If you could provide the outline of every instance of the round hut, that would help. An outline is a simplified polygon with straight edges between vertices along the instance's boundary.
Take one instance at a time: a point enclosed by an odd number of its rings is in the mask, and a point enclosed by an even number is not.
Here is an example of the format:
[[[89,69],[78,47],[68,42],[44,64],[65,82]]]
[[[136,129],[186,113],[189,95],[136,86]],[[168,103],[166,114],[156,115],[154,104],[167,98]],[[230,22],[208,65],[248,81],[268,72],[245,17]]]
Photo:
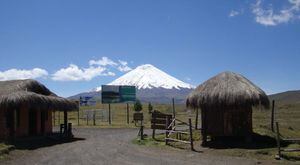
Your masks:
[[[27,79],[29,80],[20,80],[0,81],[0,139],[11,139],[17,137],[43,135],[52,133],[52,111],[64,111],[64,125],[67,125],[67,111],[72,111],[78,109],[78,105],[74,102],[56,95],[47,88],[42,84],[35,80]]]
[[[212,137],[227,136],[240,136],[251,137],[252,131],[252,107],[254,106],[261,105],[268,109],[269,105],[269,101],[268,97],[263,90],[262,90],[242,75],[231,72],[224,72],[213,77],[197,87],[195,90],[190,93],[186,101],[187,107],[195,109],[201,109],[201,115],[203,144],[205,143],[208,135]]]

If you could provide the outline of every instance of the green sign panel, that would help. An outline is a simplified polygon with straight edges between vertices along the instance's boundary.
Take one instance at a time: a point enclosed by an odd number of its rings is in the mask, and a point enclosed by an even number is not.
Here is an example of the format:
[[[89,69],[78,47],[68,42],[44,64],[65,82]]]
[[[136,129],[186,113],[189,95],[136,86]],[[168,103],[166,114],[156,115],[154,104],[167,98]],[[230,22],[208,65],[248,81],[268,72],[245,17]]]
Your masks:
[[[106,85],[102,85],[102,94],[101,92],[102,98],[102,103],[116,103],[131,102],[135,102],[136,100],[136,90],[135,86],[122,86]]]

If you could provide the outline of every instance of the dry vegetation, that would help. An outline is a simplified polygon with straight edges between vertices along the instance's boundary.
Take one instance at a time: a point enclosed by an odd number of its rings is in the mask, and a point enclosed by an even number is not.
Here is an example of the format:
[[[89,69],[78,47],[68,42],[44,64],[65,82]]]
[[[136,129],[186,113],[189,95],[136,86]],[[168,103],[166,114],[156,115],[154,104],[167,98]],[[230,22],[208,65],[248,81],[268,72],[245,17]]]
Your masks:
[[[270,110],[263,110],[255,109],[253,112],[253,129],[255,133],[267,137],[268,141],[264,141],[260,143],[247,145],[242,144],[237,146],[229,146],[205,148],[207,152],[218,155],[219,154],[252,158],[270,160],[274,160],[274,157],[277,152],[275,140],[275,133],[272,132],[270,128]],[[277,104],[275,110],[275,121],[278,121],[280,125],[280,133],[283,138],[300,138],[300,104],[290,105],[283,105]],[[126,104],[114,104],[111,106],[113,119],[112,120],[112,125],[109,125],[107,121],[96,120],[96,126],[93,126],[93,119],[89,120],[89,127],[98,127],[102,128],[109,127],[127,127],[135,128],[134,124],[130,122],[129,126],[126,122]],[[176,114],[179,119],[187,122],[190,116],[194,124],[195,118],[195,112],[192,110],[187,110],[184,105],[176,105]],[[150,136],[144,141],[133,140],[133,142],[141,145],[152,146],[164,146],[164,142],[155,141]],[[300,161],[300,152],[295,152],[293,153],[283,153],[284,159],[292,161]],[[101,109],[108,110],[108,105],[97,104],[95,107],[80,107],[80,116],[82,117],[85,111],[92,109]],[[153,105],[155,110],[167,113],[172,113],[172,105]],[[145,124],[146,128],[150,128],[150,114],[148,113],[147,104],[143,105],[143,111],[145,118]],[[77,124],[77,112],[71,112],[69,115],[69,119],[75,127]],[[200,141],[201,137],[198,130],[194,132],[194,138],[197,140],[195,145],[200,145]],[[290,144],[286,143],[284,148],[300,148],[300,144]],[[86,119],[81,119],[79,127],[86,127],[87,125]],[[186,147],[176,143],[173,147],[188,149],[189,146]],[[130,105],[130,121],[132,121],[133,105]],[[158,135],[157,139],[163,140],[164,135]],[[56,126],[58,123],[58,115],[56,112]],[[61,114],[61,124],[63,117],[61,112]]]

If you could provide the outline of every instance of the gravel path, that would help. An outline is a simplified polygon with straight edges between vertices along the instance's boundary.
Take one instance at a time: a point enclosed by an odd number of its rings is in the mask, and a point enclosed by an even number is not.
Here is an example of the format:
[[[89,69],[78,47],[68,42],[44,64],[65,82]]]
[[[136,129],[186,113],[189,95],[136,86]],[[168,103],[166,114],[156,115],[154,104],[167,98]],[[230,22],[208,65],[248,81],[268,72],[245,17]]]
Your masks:
[[[75,137],[84,138],[84,140],[80,140],[69,143],[58,144],[50,146],[27,150],[22,149],[16,150],[11,152],[7,160],[0,162],[0,164],[20,164],[24,165],[47,164],[63,165],[68,164],[72,165],[81,164],[87,165],[92,164],[102,165],[109,164],[135,165],[136,164],[170,165],[193,164],[227,164],[231,165],[238,164],[257,164],[258,162],[254,160],[250,160],[241,158],[209,155],[209,154],[193,152],[189,151],[170,148],[149,147],[132,144],[131,141],[137,134],[137,129],[107,129],[85,128],[73,128]]]

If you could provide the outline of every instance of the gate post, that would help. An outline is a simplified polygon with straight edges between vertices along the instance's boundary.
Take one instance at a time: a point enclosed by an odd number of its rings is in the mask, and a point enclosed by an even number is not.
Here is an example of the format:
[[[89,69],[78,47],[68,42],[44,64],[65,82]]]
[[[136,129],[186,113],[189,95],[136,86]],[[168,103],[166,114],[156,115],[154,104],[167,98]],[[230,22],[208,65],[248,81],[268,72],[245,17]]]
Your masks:
[[[167,114],[166,119],[166,126],[165,130],[166,128],[165,137],[165,144],[168,145],[168,138],[167,140],[168,136],[168,132],[169,128],[168,129],[169,125],[169,117]]]
[[[192,125],[191,118],[189,118],[189,126],[190,138],[191,150],[194,151],[193,138]]]

